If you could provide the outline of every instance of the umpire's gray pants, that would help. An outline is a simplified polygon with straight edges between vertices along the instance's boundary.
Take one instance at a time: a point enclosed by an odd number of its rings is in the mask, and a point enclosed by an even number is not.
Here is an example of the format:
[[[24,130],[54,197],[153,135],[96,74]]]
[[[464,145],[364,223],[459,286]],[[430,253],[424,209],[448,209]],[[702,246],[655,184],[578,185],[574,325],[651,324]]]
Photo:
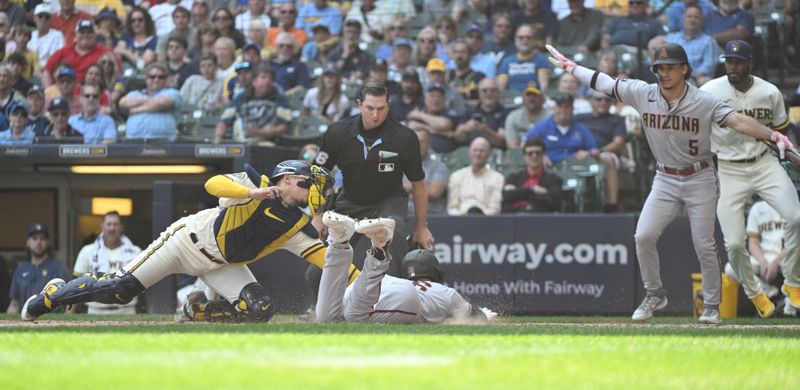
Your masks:
[[[709,167],[689,176],[678,176],[657,172],[653,184],[652,189],[644,205],[638,221],[635,235],[636,251],[643,281],[647,294],[662,296],[666,295],[660,276],[660,262],[657,250],[657,243],[663,231],[684,208],[689,218],[693,244],[700,264],[703,281],[703,296],[705,306],[716,306],[720,304],[721,284],[721,273],[714,235],[716,215],[716,205],[719,191],[716,171]],[[684,259],[671,259],[671,261],[684,261]]]

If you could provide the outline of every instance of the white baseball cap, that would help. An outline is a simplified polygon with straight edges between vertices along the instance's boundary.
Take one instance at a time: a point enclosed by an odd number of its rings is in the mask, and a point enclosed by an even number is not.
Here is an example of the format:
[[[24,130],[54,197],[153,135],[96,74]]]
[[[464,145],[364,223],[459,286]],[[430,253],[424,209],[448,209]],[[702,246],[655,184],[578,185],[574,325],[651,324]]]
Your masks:
[[[38,15],[44,13],[51,14],[53,13],[49,3],[41,3],[36,6],[34,11],[34,15]]]

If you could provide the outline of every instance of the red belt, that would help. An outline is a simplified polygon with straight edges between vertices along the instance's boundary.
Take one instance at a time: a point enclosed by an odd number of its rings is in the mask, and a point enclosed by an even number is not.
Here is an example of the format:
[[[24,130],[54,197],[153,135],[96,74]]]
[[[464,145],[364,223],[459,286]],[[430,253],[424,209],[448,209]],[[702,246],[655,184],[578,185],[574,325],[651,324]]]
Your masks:
[[[684,168],[676,168],[664,166],[660,164],[657,165],[658,170],[668,174],[682,176],[688,176],[698,172],[710,166],[709,162],[703,161],[704,162],[697,163],[691,166]]]

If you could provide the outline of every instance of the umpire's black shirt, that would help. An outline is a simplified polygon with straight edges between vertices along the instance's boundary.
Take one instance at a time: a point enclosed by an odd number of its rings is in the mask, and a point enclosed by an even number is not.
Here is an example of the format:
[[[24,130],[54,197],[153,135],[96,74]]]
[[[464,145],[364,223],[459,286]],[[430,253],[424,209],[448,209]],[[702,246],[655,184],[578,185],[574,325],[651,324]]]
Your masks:
[[[406,194],[402,186],[402,179],[405,174],[411,182],[425,179],[421,161],[419,141],[415,133],[407,127],[389,118],[376,128],[368,130],[363,130],[362,114],[358,114],[349,118],[338,121],[330,125],[323,137],[315,162],[329,170],[338,165],[343,175],[344,198],[357,205],[375,205],[392,196],[402,196]]]

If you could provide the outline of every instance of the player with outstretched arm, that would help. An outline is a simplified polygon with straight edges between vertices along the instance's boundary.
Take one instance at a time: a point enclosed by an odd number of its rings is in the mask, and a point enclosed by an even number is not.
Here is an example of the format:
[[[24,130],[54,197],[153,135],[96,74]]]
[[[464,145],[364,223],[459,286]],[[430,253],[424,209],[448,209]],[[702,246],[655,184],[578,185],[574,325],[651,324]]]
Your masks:
[[[593,89],[610,95],[621,102],[633,106],[641,115],[643,128],[657,164],[657,171],[651,191],[646,200],[637,223],[635,236],[636,250],[646,294],[642,302],[632,315],[632,321],[641,321],[651,318],[654,312],[663,309],[667,304],[666,292],[661,281],[656,243],[664,229],[685,208],[688,214],[694,247],[700,263],[703,282],[704,311],[698,322],[709,324],[721,324],[719,309],[721,294],[721,270],[714,237],[718,191],[717,175],[712,166],[711,129],[713,123],[730,128],[754,138],[774,141],[786,150],[794,147],[784,135],[760,124],[752,118],[736,112],[719,98],[698,89],[684,81],[692,75],[685,50],[679,44],[669,43],[655,49],[651,71],[656,74],[658,82],[651,84],[638,80],[614,79],[603,73],[576,64],[549,45],[550,62],[575,76]]]

